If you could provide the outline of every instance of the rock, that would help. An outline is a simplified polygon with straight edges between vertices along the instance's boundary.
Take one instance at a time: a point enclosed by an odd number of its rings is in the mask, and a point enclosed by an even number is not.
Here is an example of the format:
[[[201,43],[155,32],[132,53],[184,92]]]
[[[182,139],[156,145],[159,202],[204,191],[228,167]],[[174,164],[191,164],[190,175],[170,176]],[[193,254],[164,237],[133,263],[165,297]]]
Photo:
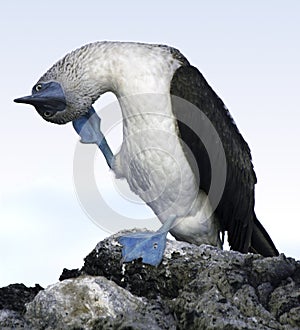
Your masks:
[[[7,330],[16,329],[14,330],[23,329],[30,329],[29,326],[23,316],[18,312],[17,312],[10,310],[5,309],[1,309],[0,312],[0,329],[3,330]]]
[[[38,293],[31,303],[27,304],[25,314],[19,306],[5,307],[6,325],[17,307],[21,322],[31,329],[166,329],[300,329],[300,263],[283,255],[271,259],[252,254],[247,255],[232,251],[223,251],[207,245],[196,246],[184,242],[168,241],[162,264],[157,267],[146,265],[139,260],[125,264],[121,261],[121,246],[116,239],[124,232],[112,236],[97,244],[96,248],[85,258],[84,266],[80,269],[70,270],[64,269],[59,282]],[[0,312],[0,329],[3,326]]]
[[[1,330],[18,329],[29,329],[26,321],[23,316],[26,309],[25,304],[33,300],[37,293],[43,289],[41,286],[37,285],[34,287],[27,288],[24,284],[12,284],[8,286],[0,289],[0,326]]]
[[[164,313],[152,303],[143,298],[132,295],[130,292],[118,286],[112,281],[100,276],[93,277],[85,275],[74,279],[68,279],[60,283],[53,284],[45,290],[40,292],[31,303],[28,304],[25,319],[29,322],[31,327],[35,329],[65,329],[65,330],[77,328],[92,329],[97,328],[102,329],[104,325],[114,326],[121,323],[137,329],[168,329],[170,324],[170,329],[175,328],[175,324],[174,320],[170,319],[171,322],[167,324],[162,328],[163,324],[160,320],[165,317]]]
[[[0,310],[4,309],[11,310],[22,313],[25,312],[25,304],[33,300],[33,299],[39,291],[44,289],[38,284],[34,287],[29,288],[22,284],[12,284],[8,286],[0,289]]]

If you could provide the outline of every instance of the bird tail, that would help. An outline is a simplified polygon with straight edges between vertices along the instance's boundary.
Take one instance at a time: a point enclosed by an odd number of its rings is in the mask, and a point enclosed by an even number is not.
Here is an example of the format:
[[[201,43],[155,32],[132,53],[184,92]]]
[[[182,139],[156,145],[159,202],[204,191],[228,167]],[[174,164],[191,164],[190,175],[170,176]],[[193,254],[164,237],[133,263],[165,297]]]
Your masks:
[[[259,221],[255,216],[254,220],[252,237],[251,240],[251,245],[249,249],[249,252],[257,253],[262,255],[266,257],[270,257],[277,256],[279,255],[278,251],[275,246],[269,235],[265,229]]]

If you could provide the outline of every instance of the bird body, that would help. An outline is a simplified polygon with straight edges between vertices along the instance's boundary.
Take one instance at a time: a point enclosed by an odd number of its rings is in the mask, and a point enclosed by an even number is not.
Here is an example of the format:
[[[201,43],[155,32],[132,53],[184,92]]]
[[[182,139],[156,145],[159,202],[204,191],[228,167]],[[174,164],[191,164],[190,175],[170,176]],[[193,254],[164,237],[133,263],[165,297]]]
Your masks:
[[[181,146],[179,137],[177,133],[177,123],[171,111],[171,100],[168,94],[143,94],[128,98],[137,100],[143,104],[143,110],[148,109],[146,113],[140,113],[136,110],[135,115],[127,116],[123,113],[123,117],[125,117],[123,142],[120,151],[115,157],[113,168],[117,177],[126,179],[132,191],[141,197],[152,209],[163,224],[171,217],[176,217],[176,223],[172,225],[171,233],[176,233],[189,242],[197,244],[203,243],[217,245],[219,228],[214,218],[206,193],[199,189],[199,185]],[[135,101],[128,102],[126,97],[127,106],[131,108]],[[126,108],[121,100],[122,111],[126,112]]]
[[[164,225],[176,238],[197,244],[203,243],[221,246],[220,232],[228,231],[229,242],[233,249],[243,252],[254,251],[267,255],[274,255],[278,253],[270,238],[255,216],[254,207],[254,187],[256,179],[252,164],[250,151],[223,103],[212,90],[198,70],[190,65],[186,58],[177,50],[167,46],[136,43],[99,42],[84,46],[68,54],[45,73],[34,87],[32,97],[15,100],[19,102],[34,104],[44,119],[61,125],[71,120],[78,132],[91,115],[89,111],[101,94],[109,91],[115,93],[121,107],[123,119],[123,141],[120,151],[114,157],[110,165],[118,178],[125,178],[133,192],[140,196],[152,209]],[[52,103],[40,99],[41,89],[52,89],[58,84],[56,97],[51,96]],[[65,104],[65,108],[56,110],[53,99],[60,104]],[[64,98],[60,97],[63,89]]]

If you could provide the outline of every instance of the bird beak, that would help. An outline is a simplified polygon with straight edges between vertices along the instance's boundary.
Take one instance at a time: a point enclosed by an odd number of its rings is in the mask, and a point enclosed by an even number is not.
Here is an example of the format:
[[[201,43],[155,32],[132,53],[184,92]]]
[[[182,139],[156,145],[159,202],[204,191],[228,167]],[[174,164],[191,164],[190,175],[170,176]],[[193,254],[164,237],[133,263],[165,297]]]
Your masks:
[[[47,104],[51,100],[44,96],[45,97],[41,96],[43,97],[36,95],[30,95],[28,96],[27,96],[15,99],[14,102],[19,103],[29,104],[35,106],[39,106]]]
[[[60,111],[64,110],[66,106],[65,99],[53,98],[49,97],[46,95],[31,95],[27,96],[15,99],[14,102],[19,103],[29,104],[34,106],[37,107],[50,108],[58,110],[56,111]]]
[[[15,99],[14,102],[19,103],[29,104],[35,106],[38,111],[40,110],[63,111],[66,107],[66,101],[64,93],[62,88],[60,84],[56,82],[50,82],[48,83],[40,84],[40,90],[36,91],[33,89],[32,95],[27,96]]]
[[[33,99],[32,96],[24,96],[26,97],[22,97],[20,98],[14,99],[14,102],[19,103],[32,104],[33,106],[32,99]]]

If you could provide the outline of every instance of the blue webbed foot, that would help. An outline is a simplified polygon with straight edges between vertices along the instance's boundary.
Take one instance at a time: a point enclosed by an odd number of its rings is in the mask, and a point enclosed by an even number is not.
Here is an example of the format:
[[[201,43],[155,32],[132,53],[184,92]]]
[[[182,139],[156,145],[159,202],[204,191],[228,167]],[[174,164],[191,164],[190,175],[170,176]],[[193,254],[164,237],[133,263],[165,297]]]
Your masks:
[[[149,264],[155,266],[159,265],[163,257],[164,252],[166,245],[166,237],[168,232],[172,226],[176,218],[174,217],[165,222],[160,229],[155,232],[148,232],[132,233],[125,235],[121,236],[118,240],[123,246],[122,255],[124,262],[129,262],[135,259],[142,258],[143,263]]]
[[[101,120],[93,108],[92,106],[88,112],[88,113],[73,121],[73,126],[77,133],[80,135],[82,143],[94,143],[98,145],[104,156],[109,166],[111,167],[113,159],[113,154],[100,128]]]
[[[134,233],[123,236],[119,238],[119,242],[123,245],[122,253],[123,261],[128,262],[132,261],[135,259],[142,258],[143,263],[149,264],[154,266],[158,266],[162,259],[166,244],[166,238],[167,232],[146,232],[142,233]]]

